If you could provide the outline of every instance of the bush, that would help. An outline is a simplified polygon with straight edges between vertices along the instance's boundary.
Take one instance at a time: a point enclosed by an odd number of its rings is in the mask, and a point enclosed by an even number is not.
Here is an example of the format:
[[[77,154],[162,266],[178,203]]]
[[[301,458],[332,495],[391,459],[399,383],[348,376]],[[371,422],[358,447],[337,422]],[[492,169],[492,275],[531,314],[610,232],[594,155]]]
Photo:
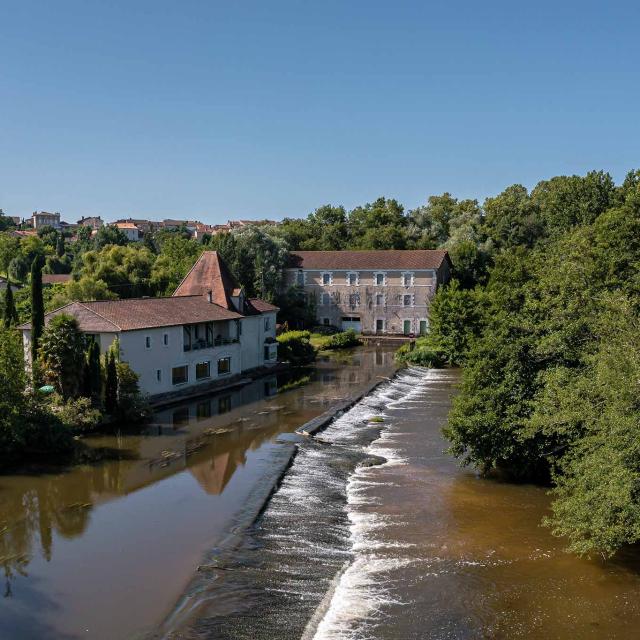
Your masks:
[[[100,424],[102,419],[102,413],[93,407],[90,399],[82,397],[77,399],[64,401],[60,396],[56,396],[53,401],[52,406],[52,411],[67,429],[72,432],[85,433],[89,433],[96,430]]]
[[[310,342],[310,331],[290,331],[277,336],[279,356],[280,361],[288,362],[295,366],[306,365],[316,360],[316,351]]]
[[[311,332],[318,335],[327,336],[336,334],[340,332],[340,329],[334,325],[316,325],[312,327]]]
[[[447,362],[447,355],[442,348],[437,345],[433,344],[433,340],[429,337],[416,340],[415,344],[412,347],[411,343],[406,343],[397,350],[395,356],[396,360],[404,364],[412,364],[432,368],[442,368]]]
[[[328,349],[338,349],[354,347],[360,345],[361,341],[357,336],[354,330],[351,329],[347,331],[333,335],[324,343],[323,348]]]

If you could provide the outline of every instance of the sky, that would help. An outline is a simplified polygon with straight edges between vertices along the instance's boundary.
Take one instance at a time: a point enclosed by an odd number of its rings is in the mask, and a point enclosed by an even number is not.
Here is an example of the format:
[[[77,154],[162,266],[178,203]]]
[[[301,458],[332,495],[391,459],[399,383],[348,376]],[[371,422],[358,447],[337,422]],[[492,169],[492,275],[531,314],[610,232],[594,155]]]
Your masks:
[[[548,177],[604,168],[619,182],[628,170],[640,167],[640,2],[540,1],[535,2],[358,0],[287,1],[97,0],[0,0],[0,206],[6,214],[28,216],[34,210],[60,211],[68,222],[85,215],[102,215],[106,221],[125,216],[190,218],[218,224],[230,218],[301,217],[327,202],[351,208],[385,195],[413,208],[440,192],[482,200],[517,182],[529,187]]]

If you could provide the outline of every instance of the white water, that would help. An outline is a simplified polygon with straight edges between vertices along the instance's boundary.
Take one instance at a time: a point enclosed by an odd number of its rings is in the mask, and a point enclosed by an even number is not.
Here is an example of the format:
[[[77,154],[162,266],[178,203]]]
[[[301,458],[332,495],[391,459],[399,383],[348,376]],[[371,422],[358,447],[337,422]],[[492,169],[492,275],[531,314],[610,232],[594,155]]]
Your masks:
[[[404,465],[408,462],[393,445],[394,434],[390,430],[393,423],[393,409],[401,407],[418,399],[424,392],[435,372],[420,368],[414,368],[404,372],[393,382],[354,407],[366,413],[366,407],[384,402],[386,409],[382,415],[385,419],[385,426],[378,439],[370,444],[366,453],[384,458],[385,464],[368,467],[358,467],[348,481],[346,508],[350,524],[350,545],[355,558],[336,578],[330,601],[325,597],[312,621],[315,633],[311,635],[312,629],[308,628],[304,636],[318,640],[346,640],[365,639],[384,605],[399,604],[385,587],[389,577],[382,579],[385,574],[411,564],[413,560],[397,552],[393,558],[385,557],[378,552],[384,549],[394,548],[401,549],[408,546],[385,541],[378,534],[391,524],[397,527],[400,521],[370,511],[366,511],[361,508],[375,506],[376,501],[366,495],[368,489],[386,483],[381,472],[385,468]],[[338,430],[346,425],[337,420],[322,437],[334,439]],[[353,424],[350,412],[343,417]],[[348,437],[348,431],[340,434],[340,439]]]

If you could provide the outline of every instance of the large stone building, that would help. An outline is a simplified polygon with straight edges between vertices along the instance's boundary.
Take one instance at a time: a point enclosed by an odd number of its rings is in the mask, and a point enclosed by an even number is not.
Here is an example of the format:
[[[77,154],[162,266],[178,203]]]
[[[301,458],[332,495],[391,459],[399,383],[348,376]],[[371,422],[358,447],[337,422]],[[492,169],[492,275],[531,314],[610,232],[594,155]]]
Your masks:
[[[438,250],[381,250],[377,251],[303,251],[293,252],[285,272],[285,287],[302,287],[309,302],[315,307],[317,320],[321,324],[338,326],[342,330],[353,329],[364,334],[396,334],[413,335],[427,333],[429,325],[429,306],[438,286],[449,280],[451,264],[447,251]]]

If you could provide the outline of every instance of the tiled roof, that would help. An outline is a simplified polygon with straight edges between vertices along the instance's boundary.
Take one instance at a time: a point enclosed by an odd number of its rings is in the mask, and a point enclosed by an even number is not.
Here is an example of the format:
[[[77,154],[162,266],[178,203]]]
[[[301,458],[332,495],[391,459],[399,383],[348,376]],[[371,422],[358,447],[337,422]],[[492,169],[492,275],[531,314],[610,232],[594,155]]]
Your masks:
[[[204,251],[175,291],[173,296],[204,295],[207,291],[212,291],[212,302],[227,309],[234,309],[230,296],[240,291],[239,286],[216,251]]]
[[[109,301],[75,302],[45,315],[46,322],[59,313],[67,313],[77,318],[82,332],[104,332],[125,331],[214,321],[238,319],[243,317],[239,314],[210,303],[202,295],[178,297],[128,299]],[[21,329],[30,329],[30,323],[21,325]]]
[[[279,307],[273,305],[261,299],[257,298],[251,298],[246,301],[254,308],[260,313],[274,311],[278,311]]]
[[[361,251],[299,251],[291,253],[288,265],[291,268],[340,270],[359,269],[365,270],[372,269],[438,269],[444,261],[449,259],[447,251],[441,250],[363,250]]]
[[[135,223],[125,222],[118,222],[113,225],[120,229],[136,229],[138,228]]]
[[[72,278],[71,274],[42,274],[42,284],[54,284],[65,283],[71,280]]]

